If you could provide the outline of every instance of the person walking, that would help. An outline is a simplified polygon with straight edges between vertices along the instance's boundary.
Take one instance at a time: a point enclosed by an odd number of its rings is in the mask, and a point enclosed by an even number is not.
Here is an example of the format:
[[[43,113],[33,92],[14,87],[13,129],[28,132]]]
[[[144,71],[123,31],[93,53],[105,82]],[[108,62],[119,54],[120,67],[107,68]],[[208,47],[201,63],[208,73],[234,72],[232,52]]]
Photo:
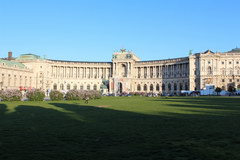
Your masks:
[[[85,104],[88,104],[89,98],[88,96],[85,96]]]

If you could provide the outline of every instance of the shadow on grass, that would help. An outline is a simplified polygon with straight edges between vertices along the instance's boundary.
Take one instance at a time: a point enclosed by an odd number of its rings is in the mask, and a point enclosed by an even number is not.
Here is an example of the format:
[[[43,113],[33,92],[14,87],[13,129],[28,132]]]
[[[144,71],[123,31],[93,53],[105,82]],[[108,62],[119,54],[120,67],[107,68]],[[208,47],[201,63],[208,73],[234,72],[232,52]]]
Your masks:
[[[166,113],[166,115],[146,115],[144,114],[113,110],[109,108],[101,108],[76,104],[56,103],[48,103],[66,112],[61,112],[55,109],[47,108],[40,106],[28,106],[20,105],[10,114],[6,114],[7,108],[6,104],[0,104],[0,159],[13,159],[24,160],[28,159],[37,160],[49,160],[56,159],[60,160],[97,159],[159,159],[163,160],[176,159],[197,159],[212,160],[216,159],[220,160],[235,159],[240,159],[239,149],[240,145],[240,128],[238,123],[240,118],[221,117],[216,115],[209,116],[201,115],[193,115],[170,113]],[[81,120],[74,117],[81,117]]]
[[[237,111],[234,113],[240,113],[240,98],[235,98],[237,97],[232,98],[212,97],[208,98],[208,97],[201,98],[203,97],[188,97],[184,98],[180,97],[182,98],[166,98],[156,99],[153,101],[160,101],[170,103],[167,105],[177,107],[183,107],[209,109],[213,109],[226,110]]]

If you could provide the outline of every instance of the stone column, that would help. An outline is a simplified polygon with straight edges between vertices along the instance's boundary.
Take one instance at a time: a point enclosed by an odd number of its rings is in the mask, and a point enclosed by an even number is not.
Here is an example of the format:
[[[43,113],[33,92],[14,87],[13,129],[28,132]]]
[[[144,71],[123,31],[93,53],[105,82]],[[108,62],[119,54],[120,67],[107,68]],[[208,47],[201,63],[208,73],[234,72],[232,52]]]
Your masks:
[[[157,78],[160,78],[162,73],[162,66],[159,66],[159,77]]]
[[[151,67],[147,66],[147,78],[151,77],[150,76],[150,72],[149,74],[150,70],[150,68]]]
[[[117,72],[118,68],[117,63],[115,63],[115,69],[116,67],[115,72],[116,76],[118,72],[118,70]]]
[[[97,67],[97,78],[98,80],[100,76],[98,75],[100,75],[99,71],[100,73],[99,67]]]

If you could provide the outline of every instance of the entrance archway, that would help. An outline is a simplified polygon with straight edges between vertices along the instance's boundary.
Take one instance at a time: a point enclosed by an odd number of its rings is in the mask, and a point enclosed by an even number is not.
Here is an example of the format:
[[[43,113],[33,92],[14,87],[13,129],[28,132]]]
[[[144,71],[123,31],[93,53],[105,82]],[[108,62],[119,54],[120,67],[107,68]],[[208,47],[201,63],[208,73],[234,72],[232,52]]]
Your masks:
[[[122,93],[122,83],[120,81],[118,84],[118,92],[121,93]]]

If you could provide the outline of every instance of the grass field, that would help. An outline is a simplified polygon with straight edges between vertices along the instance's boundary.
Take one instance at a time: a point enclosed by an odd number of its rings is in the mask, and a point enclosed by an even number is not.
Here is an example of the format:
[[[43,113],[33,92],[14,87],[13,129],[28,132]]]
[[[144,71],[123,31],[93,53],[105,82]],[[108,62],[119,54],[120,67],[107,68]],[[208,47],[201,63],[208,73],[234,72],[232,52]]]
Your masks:
[[[90,101],[86,106],[83,101],[39,102],[0,102],[0,160],[7,160],[87,160],[91,159],[96,160],[118,160],[122,159],[150,160],[152,159],[163,160],[235,160],[240,159],[240,98],[222,97],[189,97],[167,98],[133,97],[103,97],[102,99]]]

